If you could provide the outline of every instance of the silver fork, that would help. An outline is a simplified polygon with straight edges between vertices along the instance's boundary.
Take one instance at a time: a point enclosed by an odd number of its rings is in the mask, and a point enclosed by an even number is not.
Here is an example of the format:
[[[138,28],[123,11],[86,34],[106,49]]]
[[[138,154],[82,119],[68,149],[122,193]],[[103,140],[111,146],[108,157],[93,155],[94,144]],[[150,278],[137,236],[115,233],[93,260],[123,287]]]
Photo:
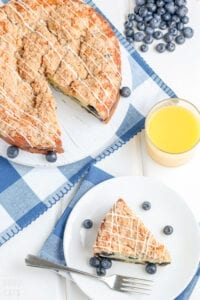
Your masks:
[[[53,270],[57,272],[62,271],[75,273],[90,277],[105,283],[108,287],[114,290],[122,292],[132,292],[140,294],[150,295],[149,293],[151,290],[151,285],[153,281],[142,278],[130,277],[122,275],[112,275],[103,277],[99,277],[95,275],[73,268],[63,266],[38,257],[33,255],[28,255],[26,259],[25,260],[26,265],[28,266],[48,269]]]

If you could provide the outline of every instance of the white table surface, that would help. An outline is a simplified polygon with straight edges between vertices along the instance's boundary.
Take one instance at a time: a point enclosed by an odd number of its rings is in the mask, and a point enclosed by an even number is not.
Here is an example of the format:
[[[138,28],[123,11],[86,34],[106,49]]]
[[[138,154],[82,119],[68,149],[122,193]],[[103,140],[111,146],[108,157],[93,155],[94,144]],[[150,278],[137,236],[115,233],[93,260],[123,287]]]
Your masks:
[[[84,300],[88,299],[74,284],[67,282],[55,274],[45,270],[32,269],[25,266],[24,259],[28,253],[36,254],[39,251],[45,240],[51,231],[74,191],[72,190],[69,195],[50,209],[35,222],[0,248],[0,300],[62,300],[66,299],[73,300]],[[98,164],[101,167],[117,176],[130,175],[141,175],[141,163],[138,155],[138,151],[142,150],[142,155],[144,175],[157,178],[182,195],[195,215],[197,221],[200,222],[200,150],[196,155],[189,163],[181,167],[173,168],[166,168],[159,165],[152,161],[147,154],[144,145],[144,139],[142,135],[141,139],[136,138],[132,139],[129,143],[115,153]],[[183,46],[179,46],[174,53],[157,54],[153,49],[144,55],[144,58],[168,85],[182,98],[188,99],[194,103],[200,108],[200,6],[200,0],[189,0],[189,14],[191,18],[191,24],[195,31],[193,39],[187,41]],[[119,28],[123,29],[124,16],[129,12],[131,1],[125,0],[96,0],[97,5],[101,8],[112,21]],[[200,284],[199,282],[190,299],[195,300],[200,299]]]

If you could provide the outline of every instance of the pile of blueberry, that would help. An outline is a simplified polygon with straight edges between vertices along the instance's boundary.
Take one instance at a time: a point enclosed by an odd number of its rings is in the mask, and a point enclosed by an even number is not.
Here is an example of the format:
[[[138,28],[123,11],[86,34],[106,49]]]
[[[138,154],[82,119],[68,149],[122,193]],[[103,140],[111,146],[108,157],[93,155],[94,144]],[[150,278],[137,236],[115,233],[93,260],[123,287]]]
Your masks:
[[[92,267],[96,268],[96,272],[98,276],[105,276],[106,274],[106,269],[108,269],[112,267],[112,263],[111,259],[107,258],[103,258],[95,256],[90,258],[89,263]]]
[[[155,48],[157,52],[162,53],[166,50],[171,52],[175,50],[176,44],[180,45],[184,43],[186,38],[191,38],[194,33],[192,28],[187,26],[189,22],[187,3],[187,0],[136,0],[136,5],[134,9],[134,12],[128,15],[128,19],[125,23],[125,35],[127,40],[131,43],[138,42],[142,42],[139,49],[143,52],[147,52],[149,48],[149,44],[152,44],[154,40],[163,40],[157,44]]]

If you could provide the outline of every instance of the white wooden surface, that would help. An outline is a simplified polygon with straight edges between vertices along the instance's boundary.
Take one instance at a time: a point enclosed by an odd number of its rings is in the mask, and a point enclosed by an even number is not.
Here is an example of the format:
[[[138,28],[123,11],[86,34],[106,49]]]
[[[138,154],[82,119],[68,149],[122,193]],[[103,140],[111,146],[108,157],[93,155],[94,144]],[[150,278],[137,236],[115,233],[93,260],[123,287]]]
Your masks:
[[[25,256],[29,253],[36,254],[43,244],[70,198],[75,191],[74,189],[70,194],[48,211],[35,222],[0,248],[0,300],[63,300],[67,299],[72,300],[84,300],[89,299],[73,284],[69,283],[55,274],[45,270],[32,269],[25,266],[24,261]],[[195,30],[195,34],[194,38],[186,42],[183,46],[179,46],[174,53],[158,54],[152,50],[144,54],[144,58],[168,85],[173,88],[180,97],[190,100],[200,108],[200,23],[199,19],[200,11],[200,0],[189,0],[189,4],[191,24]],[[200,150],[196,155],[191,162],[184,166],[176,168],[166,168],[158,165],[149,158],[144,147],[144,140],[142,136],[141,144],[144,172],[145,175],[157,178],[181,194],[185,199],[192,210],[198,222],[200,221],[200,186],[199,182],[200,174]],[[139,146],[138,142],[138,138],[134,138],[125,146],[119,150],[110,157],[99,163],[99,165],[117,176],[128,175],[136,175],[141,174],[141,167],[138,155]],[[116,26],[122,26],[124,20],[124,16],[128,13],[130,4],[128,0],[95,0],[99,7],[103,10]],[[199,283],[190,299],[195,300],[200,299],[200,283]]]

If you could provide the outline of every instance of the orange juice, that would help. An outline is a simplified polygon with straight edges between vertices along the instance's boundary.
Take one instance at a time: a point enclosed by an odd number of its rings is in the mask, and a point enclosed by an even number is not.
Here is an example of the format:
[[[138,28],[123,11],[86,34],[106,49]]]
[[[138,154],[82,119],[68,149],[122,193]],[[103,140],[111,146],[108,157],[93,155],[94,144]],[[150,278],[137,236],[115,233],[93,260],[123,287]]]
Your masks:
[[[198,141],[200,137],[200,122],[197,118],[191,111],[184,107],[172,105],[160,108],[159,110],[153,113],[148,122],[147,133],[149,137],[153,144],[161,150],[166,152],[173,153],[181,153],[187,151],[191,149],[195,146]]]
[[[185,100],[176,98],[170,98],[172,99],[167,99],[160,102],[151,109],[146,119],[145,126],[145,131],[147,151],[154,160],[159,163],[166,166],[177,166],[183,164],[189,160],[200,143],[200,111],[191,103]]]

